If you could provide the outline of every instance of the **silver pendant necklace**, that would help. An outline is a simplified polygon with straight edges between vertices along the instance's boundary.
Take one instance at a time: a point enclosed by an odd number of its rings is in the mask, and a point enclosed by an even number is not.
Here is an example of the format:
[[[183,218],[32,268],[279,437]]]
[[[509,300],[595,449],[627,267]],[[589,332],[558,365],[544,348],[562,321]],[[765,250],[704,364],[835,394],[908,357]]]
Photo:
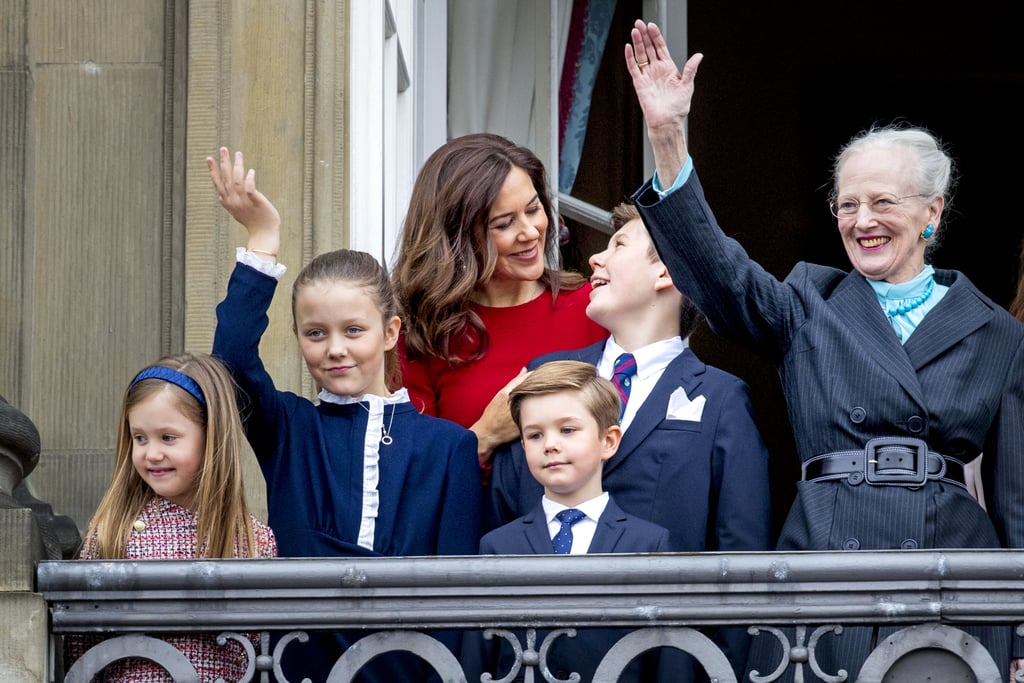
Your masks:
[[[392,409],[391,416],[389,420],[388,426],[385,430],[382,423],[381,431],[382,429],[382,436],[380,442],[383,445],[388,446],[392,444],[393,440],[390,433],[394,418],[396,408],[396,404],[392,404]]]
[[[388,446],[392,444],[393,440],[390,434],[395,414],[397,403],[392,403],[392,410],[388,425],[385,429],[382,422],[381,430],[382,434],[380,441],[382,445]],[[359,400],[358,404],[369,414],[371,411]]]

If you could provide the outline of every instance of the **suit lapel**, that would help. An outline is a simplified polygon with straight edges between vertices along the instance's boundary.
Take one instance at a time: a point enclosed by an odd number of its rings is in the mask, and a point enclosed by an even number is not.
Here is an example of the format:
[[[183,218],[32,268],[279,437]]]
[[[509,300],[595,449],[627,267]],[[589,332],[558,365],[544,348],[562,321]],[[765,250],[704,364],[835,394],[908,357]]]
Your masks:
[[[917,370],[976,330],[989,322],[994,314],[992,309],[963,278],[956,278],[948,285],[950,288],[942,299],[925,317],[904,346],[914,369]],[[936,271],[936,280],[957,277],[948,271]]]
[[[587,554],[604,553],[612,553],[625,530],[625,514],[610,497],[608,503],[597,524],[597,528]]]
[[[688,349],[669,362],[654,388],[640,407],[629,427],[624,433],[618,451],[605,464],[603,470],[605,475],[622,464],[633,452],[665,418],[669,398],[674,390],[681,387],[691,399],[697,394],[706,366]]]
[[[527,543],[534,554],[553,554],[552,540],[549,533],[542,505],[538,504],[533,510],[523,517],[522,521],[525,538]]]
[[[853,337],[878,364],[898,381],[916,402],[924,404],[919,381],[906,353],[879,304],[875,292],[865,278],[855,271],[851,271],[838,286],[829,300],[829,305],[841,320],[845,320]]]

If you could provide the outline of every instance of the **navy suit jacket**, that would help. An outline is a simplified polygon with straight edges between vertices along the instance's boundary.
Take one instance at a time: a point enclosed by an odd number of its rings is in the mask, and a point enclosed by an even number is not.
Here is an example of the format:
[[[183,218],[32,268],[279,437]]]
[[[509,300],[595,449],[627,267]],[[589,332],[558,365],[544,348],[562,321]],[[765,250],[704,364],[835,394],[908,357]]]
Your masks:
[[[669,534],[666,529],[650,522],[625,513],[611,496],[599,522],[587,554],[619,553],[670,552]],[[534,508],[522,517],[488,533],[481,539],[480,554],[553,554],[553,547],[542,505],[536,502]]]
[[[754,422],[748,388],[739,378],[701,362],[693,352],[687,349],[671,362],[625,432],[617,452],[603,467],[603,487],[626,512],[669,529],[672,551],[750,551],[771,549],[767,451]],[[489,491],[485,493],[485,531],[528,513],[544,493],[528,469],[520,441],[502,445],[495,454]],[[706,401],[700,421],[666,419],[670,395],[680,387],[691,401],[702,395]],[[544,355],[529,363],[530,370],[551,360],[578,360],[595,365],[600,361],[605,341],[584,348]]]
[[[603,487],[626,512],[669,529],[671,551],[752,551],[772,549],[767,451],[754,421],[749,389],[741,379],[704,363],[688,348],[671,361],[625,432],[617,452],[603,467]],[[543,488],[530,473],[520,441],[506,443],[495,452],[490,486],[485,492],[483,529],[487,530],[528,513],[543,494]],[[744,629],[722,629],[713,635],[740,676],[746,661],[750,638]],[[703,395],[705,402],[700,421],[666,419],[671,393],[681,388],[692,401]],[[596,366],[602,357],[605,341],[581,349],[546,354],[529,363],[529,370],[552,360],[579,360]],[[673,666],[682,672],[677,681],[705,680],[702,669],[698,678],[685,663]]]
[[[669,532],[664,528],[626,513],[610,498],[597,526],[588,554],[603,553],[635,553],[666,552],[669,548]],[[573,670],[581,675],[581,681],[589,682],[602,658],[619,639],[629,633],[629,629],[578,629],[576,637],[558,636],[549,650],[546,659],[549,668],[556,677],[565,680]],[[553,547],[542,505],[535,498],[534,507],[524,516],[488,533],[481,539],[480,554],[553,554]],[[480,673],[490,672],[496,680],[507,674],[514,660],[510,644],[499,636],[486,641],[480,632],[466,632],[461,661],[469,681],[480,680]],[[649,651],[634,660],[619,679],[621,683],[688,680],[678,676],[691,664],[688,656],[678,650]],[[549,631],[538,631],[535,648],[540,648]],[[522,645],[526,644],[525,632],[516,632],[516,636]],[[522,679],[525,668],[520,672],[518,681]]]

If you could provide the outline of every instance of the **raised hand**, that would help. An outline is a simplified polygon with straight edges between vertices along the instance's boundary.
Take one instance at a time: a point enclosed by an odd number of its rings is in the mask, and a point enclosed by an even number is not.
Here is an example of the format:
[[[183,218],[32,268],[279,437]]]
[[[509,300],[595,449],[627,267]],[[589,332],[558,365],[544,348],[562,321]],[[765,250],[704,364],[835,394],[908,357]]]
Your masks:
[[[280,216],[273,204],[256,188],[255,169],[245,170],[242,151],[235,152],[233,163],[227,147],[221,147],[219,151],[219,162],[212,157],[207,157],[207,166],[220,203],[236,221],[243,225],[249,234],[249,250],[259,254],[277,256],[280,238]]]
[[[625,61],[646,122],[656,161],[659,177],[663,183],[671,184],[686,158],[685,133],[685,122],[690,110],[694,89],[694,80],[703,55],[697,52],[686,62],[681,73],[672,58],[663,35],[657,25],[637,20],[631,32],[631,42],[625,45]]]

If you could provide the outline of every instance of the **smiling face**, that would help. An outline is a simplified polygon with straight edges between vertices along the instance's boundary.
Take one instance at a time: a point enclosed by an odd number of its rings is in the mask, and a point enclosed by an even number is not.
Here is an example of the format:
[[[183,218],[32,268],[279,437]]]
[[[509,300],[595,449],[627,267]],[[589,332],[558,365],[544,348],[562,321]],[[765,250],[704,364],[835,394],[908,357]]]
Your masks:
[[[520,420],[522,441],[528,465],[534,478],[544,486],[546,496],[550,499],[571,507],[600,495],[602,491],[602,464],[616,452],[622,431],[616,424],[602,431],[577,390],[525,397],[520,404]]]
[[[317,280],[306,285],[296,295],[294,308],[296,332],[301,350],[313,379],[321,388],[340,396],[360,396],[367,393],[388,396],[385,375],[385,351],[392,349],[397,341],[401,321],[395,316],[385,322],[375,301],[365,288],[345,281],[331,281]]]
[[[193,421],[182,412],[178,398],[170,386],[136,403],[127,413],[129,430],[132,440],[132,462],[135,469],[146,484],[158,495],[186,508],[191,507],[198,483],[198,475],[202,462],[205,440],[205,427]]]
[[[496,199],[489,212],[486,227],[495,249],[497,259],[493,273],[487,285],[487,290],[514,287],[522,283],[534,283],[543,275],[545,240],[549,223],[547,214],[529,175],[521,168],[513,167],[508,174]]]
[[[590,281],[593,288],[586,311],[589,318],[613,332],[627,326],[638,316],[642,316],[653,305],[659,291],[674,286],[663,263],[658,259],[647,231],[639,218],[629,221],[613,234],[606,249],[591,256],[589,263],[593,272]]]
[[[852,154],[842,167],[838,179],[837,205],[859,205],[853,215],[838,217],[838,227],[849,259],[853,267],[867,279],[897,283],[910,281],[924,268],[926,242],[920,234],[930,223],[938,228],[944,201],[942,197],[916,197],[916,169],[912,152],[897,147],[885,146],[869,148]],[[883,212],[873,209],[873,204],[886,208]]]

